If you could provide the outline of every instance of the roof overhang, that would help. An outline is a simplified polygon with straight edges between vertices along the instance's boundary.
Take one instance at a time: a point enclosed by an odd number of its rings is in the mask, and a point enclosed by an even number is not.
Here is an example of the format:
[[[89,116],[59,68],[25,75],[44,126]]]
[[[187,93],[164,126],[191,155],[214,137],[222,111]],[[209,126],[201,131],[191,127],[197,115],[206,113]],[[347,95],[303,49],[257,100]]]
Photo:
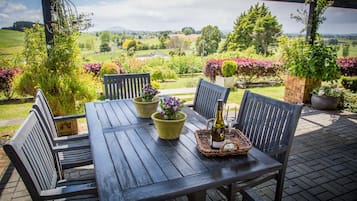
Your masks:
[[[335,7],[346,8],[357,9],[357,1],[353,0],[335,0],[332,6]],[[273,1],[282,2],[299,3],[305,3],[305,0],[263,0],[266,1]]]

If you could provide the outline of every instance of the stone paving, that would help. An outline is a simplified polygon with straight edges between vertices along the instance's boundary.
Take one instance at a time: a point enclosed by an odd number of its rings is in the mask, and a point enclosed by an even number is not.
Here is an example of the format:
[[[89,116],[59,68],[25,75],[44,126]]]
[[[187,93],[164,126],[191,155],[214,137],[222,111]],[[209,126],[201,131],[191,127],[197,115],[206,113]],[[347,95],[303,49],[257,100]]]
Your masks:
[[[335,201],[340,200],[352,201],[357,200],[357,114],[349,113],[325,112],[313,110],[305,107],[299,122],[290,156],[285,180],[283,200],[288,201],[294,200],[298,201],[303,200],[313,201],[318,200],[324,201],[329,200]],[[0,164],[3,168],[0,184],[0,201],[18,201],[31,200],[18,174],[10,164],[10,167],[1,149],[0,156]],[[269,182],[256,188],[258,193],[262,195],[264,199],[269,200],[273,199],[275,188],[275,182]],[[71,170],[65,173],[65,178],[76,177],[81,177],[93,174],[93,166],[86,166],[81,169]],[[214,190],[208,190],[207,200],[224,200],[221,194]],[[175,200],[188,200],[183,197]],[[236,199],[241,199],[238,195]]]

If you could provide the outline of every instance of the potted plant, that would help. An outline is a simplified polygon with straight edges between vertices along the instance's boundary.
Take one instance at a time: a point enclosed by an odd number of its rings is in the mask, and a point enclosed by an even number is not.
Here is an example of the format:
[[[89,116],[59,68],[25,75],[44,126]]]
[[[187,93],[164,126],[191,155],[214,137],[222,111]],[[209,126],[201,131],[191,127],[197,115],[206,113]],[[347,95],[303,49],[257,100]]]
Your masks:
[[[323,86],[315,88],[312,92],[311,103],[313,108],[321,110],[336,110],[339,103],[343,97],[343,91],[339,89],[338,89],[336,85],[332,85],[328,86]]]
[[[144,86],[142,91],[141,96],[134,98],[133,100],[138,116],[142,118],[150,118],[153,113],[156,112],[158,106],[159,98],[155,96],[158,94],[158,91],[149,84],[148,84]]]
[[[223,62],[221,72],[222,76],[216,76],[216,83],[221,86],[229,88],[233,88],[235,84],[235,80],[233,76],[237,69],[237,64],[235,61],[229,60],[227,60]]]
[[[322,81],[330,81],[338,79],[340,75],[339,71],[339,67],[337,64],[337,53],[334,47],[326,45],[322,40],[316,41],[312,45],[307,43],[302,39],[294,39],[290,40],[286,38],[280,41],[283,49],[284,66],[287,72],[287,76],[285,82],[285,95],[284,97],[285,101],[298,103],[309,102],[311,91],[315,88],[320,86]]]
[[[183,112],[181,110],[183,106],[183,104],[180,100],[180,99],[173,97],[166,97],[160,100],[160,104],[161,112],[156,112],[151,115],[151,117],[153,120],[154,124],[157,129],[159,136],[162,139],[170,139],[168,140],[180,138],[179,137],[179,136],[184,125],[185,120],[187,119],[187,115]]]

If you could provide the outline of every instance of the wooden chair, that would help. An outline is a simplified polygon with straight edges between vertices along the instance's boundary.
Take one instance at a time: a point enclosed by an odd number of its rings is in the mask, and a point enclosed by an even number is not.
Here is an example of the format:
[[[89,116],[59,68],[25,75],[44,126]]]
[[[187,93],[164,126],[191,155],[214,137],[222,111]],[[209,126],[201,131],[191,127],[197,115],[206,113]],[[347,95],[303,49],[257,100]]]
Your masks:
[[[148,73],[140,73],[138,74],[116,74],[112,75],[106,74],[104,76],[104,88],[105,98],[108,99],[112,100],[117,99],[131,99],[140,96],[142,90],[145,85],[150,83],[150,74]]]
[[[226,88],[215,84],[204,80],[201,78],[198,83],[198,87],[197,87],[194,100],[193,105],[189,105],[197,112],[201,115],[208,119],[210,118],[214,118],[215,116],[216,104],[218,99],[223,99],[224,103],[226,103],[228,97],[230,92],[230,88]]]
[[[38,101],[39,113],[43,113],[45,116],[46,122],[47,120],[51,130],[51,132],[53,135],[54,141],[56,141],[56,143],[63,143],[80,140],[89,141],[88,134],[89,133],[82,133],[78,135],[74,135],[64,136],[59,137],[57,134],[57,128],[55,124],[55,122],[74,119],[85,118],[85,114],[72,115],[64,116],[60,116],[54,117],[53,113],[45,96],[42,90],[38,88],[36,95],[36,99],[38,99]],[[36,109],[38,108],[33,108]]]
[[[95,180],[60,180],[57,174],[56,164],[56,160],[53,156],[50,145],[47,140],[46,131],[44,127],[44,124],[34,110],[32,110],[24,122],[12,138],[3,146],[4,150],[18,172],[24,183],[32,199],[38,201],[65,198],[64,200],[75,199],[98,200]]]
[[[241,192],[245,200],[255,200],[257,195],[251,187],[258,185],[272,179],[277,180],[275,195],[275,200],[281,200],[283,191],[284,179],[288,160],[288,156],[291,148],[294,135],[302,109],[302,105],[291,104],[253,93],[248,90],[246,90],[243,97],[235,126],[237,128],[241,130],[250,140],[255,147],[271,156],[282,163],[282,168],[277,172],[258,177],[251,180],[232,184],[225,188],[220,188],[220,190],[224,192],[229,200],[233,200],[235,192]]]
[[[73,135],[73,136],[58,137],[53,115],[49,106],[46,99],[41,90],[38,90],[35,101],[33,105],[33,109],[36,110],[41,119],[44,123],[46,131],[45,134],[46,134],[51,145],[53,151],[58,157],[60,161],[60,165],[59,169],[67,169],[91,164],[93,163],[92,159],[88,134]]]

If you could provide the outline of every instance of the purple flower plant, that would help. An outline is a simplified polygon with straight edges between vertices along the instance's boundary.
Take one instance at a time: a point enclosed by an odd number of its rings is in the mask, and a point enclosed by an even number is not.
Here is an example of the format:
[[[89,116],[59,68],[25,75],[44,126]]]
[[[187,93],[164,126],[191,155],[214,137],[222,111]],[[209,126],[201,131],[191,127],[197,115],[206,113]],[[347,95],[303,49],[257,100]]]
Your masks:
[[[158,94],[158,91],[149,84],[148,84],[144,86],[143,89],[141,96],[143,100],[148,102],[151,101],[152,101],[153,97]]]
[[[171,97],[166,97],[160,100],[160,107],[162,111],[159,113],[165,118],[163,119],[173,120],[177,119],[178,113],[182,109],[183,105],[180,100],[179,98]]]

